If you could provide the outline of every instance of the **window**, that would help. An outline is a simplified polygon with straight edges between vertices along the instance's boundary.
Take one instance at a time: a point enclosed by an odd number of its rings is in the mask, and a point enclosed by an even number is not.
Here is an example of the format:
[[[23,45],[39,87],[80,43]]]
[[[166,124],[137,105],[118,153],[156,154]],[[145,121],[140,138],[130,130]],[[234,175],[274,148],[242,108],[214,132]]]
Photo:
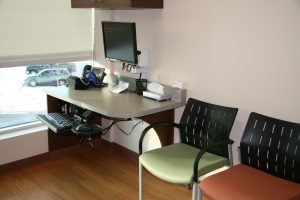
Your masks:
[[[92,61],[83,61],[81,62],[75,62],[52,64],[35,65],[4,68],[0,68],[0,129],[14,126],[37,121],[36,114],[39,113],[46,112],[46,94],[42,91],[47,87],[66,87],[67,79],[70,75],[81,76],[83,67],[87,64],[92,64]]]
[[[45,65],[40,65],[40,63],[62,63],[63,67],[68,68],[70,64],[65,62],[86,60],[93,58],[93,39],[92,34],[93,30],[92,21],[94,14],[91,9],[71,9],[71,0],[53,0],[49,1],[43,0],[28,0],[24,1],[16,0],[1,0],[0,7],[0,67],[6,68],[10,67],[25,66],[35,64],[31,70],[30,67],[26,73],[31,74],[37,74],[36,68],[42,69],[49,66]]]
[[[24,1],[16,0],[1,0],[0,7],[0,59],[0,66],[3,62],[3,67],[7,67],[7,63],[11,61],[17,61],[21,58],[22,60],[27,59],[29,60],[40,59],[42,55],[44,59],[49,59],[52,55],[65,57],[65,54],[70,54],[74,56],[81,55],[92,50],[92,9],[71,9],[71,0],[28,0]]]
[[[71,0],[28,0],[24,1],[16,0],[1,0],[0,7],[0,69],[0,128],[9,127],[30,122],[36,121],[36,112],[46,112],[46,96],[43,90],[46,87],[66,87],[66,80],[68,76],[73,75],[81,76],[81,68],[84,62],[74,62],[93,58],[93,36],[92,38],[93,26],[92,19],[94,18],[94,14],[91,9],[71,9]]]

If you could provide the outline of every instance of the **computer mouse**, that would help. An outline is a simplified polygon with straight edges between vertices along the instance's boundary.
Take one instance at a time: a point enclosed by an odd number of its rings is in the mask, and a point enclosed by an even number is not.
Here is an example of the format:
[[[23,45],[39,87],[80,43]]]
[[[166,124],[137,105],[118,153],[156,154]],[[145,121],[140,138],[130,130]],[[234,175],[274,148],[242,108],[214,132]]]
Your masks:
[[[91,131],[94,129],[92,127],[87,124],[81,124],[77,126],[76,129],[78,131]]]

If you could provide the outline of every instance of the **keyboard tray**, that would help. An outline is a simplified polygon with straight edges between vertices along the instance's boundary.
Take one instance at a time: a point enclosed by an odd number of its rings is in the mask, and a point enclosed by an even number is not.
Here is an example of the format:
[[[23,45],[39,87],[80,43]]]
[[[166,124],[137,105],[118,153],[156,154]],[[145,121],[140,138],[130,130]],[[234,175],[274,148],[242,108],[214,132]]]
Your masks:
[[[37,114],[37,119],[38,119],[43,123],[49,127],[53,132],[58,133],[63,133],[71,130],[72,127],[77,125],[81,122],[80,121],[66,116],[61,113],[50,113],[46,114]]]

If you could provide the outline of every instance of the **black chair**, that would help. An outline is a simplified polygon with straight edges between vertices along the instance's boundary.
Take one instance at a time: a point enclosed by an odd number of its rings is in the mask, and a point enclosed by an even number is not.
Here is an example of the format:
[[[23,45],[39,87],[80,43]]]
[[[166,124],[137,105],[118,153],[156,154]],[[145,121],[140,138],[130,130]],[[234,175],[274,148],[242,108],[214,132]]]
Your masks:
[[[248,199],[281,200],[285,199],[294,200],[300,200],[300,124],[290,122],[277,119],[252,112],[250,115],[240,143],[241,161],[242,163],[222,172],[211,176],[203,180],[200,184],[200,188],[202,192],[212,199],[219,200],[239,199],[240,200]]]
[[[190,98],[187,103],[179,124],[171,122],[157,122],[147,127],[142,133],[139,142],[139,199],[142,200],[142,171],[143,167],[147,169],[152,174],[161,179],[172,183],[189,185],[193,185],[193,199],[196,199],[199,192],[197,184],[198,182],[198,177],[226,165],[232,165],[232,155],[231,146],[233,142],[229,137],[238,109],[216,105],[200,101]],[[172,126],[178,128],[180,132],[181,143],[173,144],[157,149],[144,152],[142,148],[144,136],[150,129],[159,126]]]

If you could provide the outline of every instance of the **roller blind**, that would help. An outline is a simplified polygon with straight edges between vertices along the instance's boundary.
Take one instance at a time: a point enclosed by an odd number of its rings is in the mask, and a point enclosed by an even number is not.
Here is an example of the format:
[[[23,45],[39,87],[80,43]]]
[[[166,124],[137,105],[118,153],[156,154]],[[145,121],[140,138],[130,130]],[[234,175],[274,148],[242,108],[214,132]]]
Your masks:
[[[27,63],[39,61],[46,61],[54,59],[58,61],[66,61],[74,59],[81,60],[89,57],[92,59],[92,9],[71,9],[71,0],[0,0],[0,66],[9,66],[13,62],[23,62]]]

